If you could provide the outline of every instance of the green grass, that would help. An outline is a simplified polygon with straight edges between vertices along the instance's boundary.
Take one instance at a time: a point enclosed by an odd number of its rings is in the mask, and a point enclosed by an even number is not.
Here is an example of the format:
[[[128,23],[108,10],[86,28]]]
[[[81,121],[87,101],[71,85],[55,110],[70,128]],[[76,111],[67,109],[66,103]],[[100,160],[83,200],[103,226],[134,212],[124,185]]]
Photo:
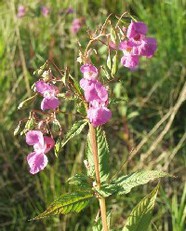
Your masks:
[[[44,2],[54,10],[52,14],[48,19],[33,13],[20,20],[14,21],[15,17],[14,6],[17,10],[18,1],[0,1],[0,89],[1,93],[0,102],[1,111],[0,116],[0,164],[1,168],[0,183],[0,230],[56,230],[79,231],[90,230],[97,212],[96,204],[77,215],[60,216],[35,222],[28,220],[44,210],[48,204],[61,194],[69,189],[65,183],[72,174],[83,171],[82,161],[84,160],[86,136],[77,137],[66,146],[57,160],[52,153],[49,158],[50,164],[46,170],[36,176],[31,176],[28,172],[28,168],[25,159],[30,150],[27,146],[23,137],[14,137],[13,132],[18,121],[28,116],[28,110],[17,111],[18,104],[30,94],[25,83],[29,83],[30,87],[35,80],[32,74],[47,58],[53,58],[54,62],[62,69],[66,66],[70,66],[71,72],[76,79],[80,78],[79,67],[76,61],[78,53],[77,38],[69,34],[69,28],[74,16],[85,16],[87,28],[94,29],[104,21],[109,13],[113,13],[119,15],[128,9],[137,19],[148,24],[150,36],[157,38],[158,44],[158,50],[154,58],[147,60],[141,60],[139,71],[131,72],[124,68],[119,69],[118,76],[124,80],[117,84],[114,93],[118,97],[124,97],[129,99],[117,105],[112,105],[113,118],[105,127],[110,145],[111,153],[112,173],[117,174],[121,163],[127,159],[130,148],[135,147],[176,103],[185,81],[186,67],[185,63],[186,47],[184,42],[186,38],[186,21],[185,17],[186,11],[186,2],[181,0],[133,1],[112,0],[104,1],[92,0],[64,1],[56,0]],[[150,154],[146,160],[142,161],[141,154],[146,154],[167,123],[167,119],[149,139],[132,161],[123,167],[123,172],[129,172],[146,167],[162,169],[178,177],[163,181],[162,188],[154,214],[150,230],[184,231],[185,207],[185,191],[184,187],[186,160],[186,142],[179,143],[186,131],[185,102],[183,102],[177,112],[172,124],[163,138],[154,151]],[[123,226],[127,216],[131,210],[146,193],[150,192],[153,185],[149,185],[133,191],[124,198],[118,197],[117,203],[114,198],[109,198],[108,207],[112,213],[112,225],[115,230],[120,230]],[[75,119],[75,108],[72,107],[72,114],[65,115],[61,118],[64,131],[67,131]],[[71,5],[76,11],[76,15],[59,16],[59,10]],[[88,39],[85,34],[86,28],[84,27],[78,37],[84,47]],[[33,10],[38,7],[37,1],[20,1]],[[169,164],[167,164],[172,153],[176,154]],[[107,56],[102,55],[103,63]],[[24,51],[21,52],[20,45]]]

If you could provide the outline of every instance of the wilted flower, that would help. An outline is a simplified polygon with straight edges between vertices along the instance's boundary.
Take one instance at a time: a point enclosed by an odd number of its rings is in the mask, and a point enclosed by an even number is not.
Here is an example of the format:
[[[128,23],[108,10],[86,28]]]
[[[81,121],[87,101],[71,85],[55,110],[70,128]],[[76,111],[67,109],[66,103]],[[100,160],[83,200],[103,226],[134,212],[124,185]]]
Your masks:
[[[33,146],[34,150],[34,152],[30,153],[27,157],[27,161],[29,165],[31,174],[35,174],[44,169],[46,166],[48,162],[48,159],[46,155],[45,154],[51,150],[54,146],[55,142],[54,141],[51,137],[45,136],[42,135],[44,134],[40,131],[36,130],[32,130],[26,133],[26,140],[27,144]]]

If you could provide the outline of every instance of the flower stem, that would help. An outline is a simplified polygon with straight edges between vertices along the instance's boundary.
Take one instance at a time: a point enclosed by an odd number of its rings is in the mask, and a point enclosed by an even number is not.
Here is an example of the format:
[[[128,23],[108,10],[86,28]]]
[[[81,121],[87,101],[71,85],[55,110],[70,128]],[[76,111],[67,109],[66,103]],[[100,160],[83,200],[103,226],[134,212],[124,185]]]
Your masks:
[[[100,176],[99,165],[98,152],[97,145],[96,134],[95,129],[92,124],[89,124],[90,137],[90,141],[93,155],[95,169],[96,179],[97,187],[100,188],[101,186]],[[101,217],[103,229],[103,231],[108,231],[107,218],[106,211],[106,207],[105,198],[101,197],[99,199],[99,204],[101,213]]]

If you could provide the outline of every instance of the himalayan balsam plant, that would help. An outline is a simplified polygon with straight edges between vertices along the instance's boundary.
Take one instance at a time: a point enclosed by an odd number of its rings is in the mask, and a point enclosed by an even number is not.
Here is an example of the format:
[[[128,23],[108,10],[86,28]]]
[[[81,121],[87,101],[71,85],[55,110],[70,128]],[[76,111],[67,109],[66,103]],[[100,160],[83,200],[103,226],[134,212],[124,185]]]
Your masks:
[[[21,109],[37,99],[39,107],[30,111],[29,116],[24,125],[24,129],[21,129],[24,120],[20,121],[15,131],[15,135],[19,133],[26,136],[26,143],[30,146],[32,151],[27,155],[27,159],[30,174],[38,174],[46,168],[48,164],[48,155],[54,150],[56,157],[68,142],[88,127],[86,156],[84,159],[84,163],[86,174],[77,174],[67,180],[76,190],[62,195],[49,205],[47,209],[31,220],[41,219],[52,215],[65,214],[73,212],[79,213],[95,199],[99,202],[100,219],[94,225],[93,230],[100,230],[109,231],[114,224],[111,225],[108,218],[111,213],[106,210],[106,201],[108,197],[128,194],[132,188],[145,184],[152,180],[167,176],[169,174],[156,170],[143,170],[131,173],[128,175],[110,176],[109,155],[109,148],[103,126],[112,120],[112,116],[115,112],[110,110],[111,102],[110,93],[112,88],[112,84],[120,80],[120,77],[115,77],[119,68],[125,68],[133,71],[138,68],[140,57],[144,57],[149,58],[153,57],[157,47],[156,39],[147,36],[148,29],[145,23],[136,21],[134,18],[128,20],[130,15],[126,12],[119,18],[111,20],[109,16],[101,27],[94,32],[88,32],[89,36],[89,41],[84,49],[79,42],[79,55],[76,61],[80,63],[80,71],[81,78],[79,82],[70,73],[69,68],[61,70],[49,60],[34,73],[38,78],[32,87],[33,92],[33,96],[20,103],[18,108]],[[133,209],[124,226],[123,231],[132,230],[144,231],[148,229],[159,186],[159,183],[151,193],[141,200],[137,206]],[[83,119],[74,122],[73,126],[68,131],[64,136],[59,118],[63,108],[63,101],[74,101],[77,106],[77,114]],[[104,64],[98,57],[99,55],[98,48],[101,46],[105,46],[107,54],[107,59]],[[73,28],[74,34],[79,28],[79,24],[75,22],[78,26]],[[58,128],[56,133],[53,129],[53,125]],[[101,63],[93,63],[92,60],[96,60]],[[56,78],[54,73],[58,73]]]

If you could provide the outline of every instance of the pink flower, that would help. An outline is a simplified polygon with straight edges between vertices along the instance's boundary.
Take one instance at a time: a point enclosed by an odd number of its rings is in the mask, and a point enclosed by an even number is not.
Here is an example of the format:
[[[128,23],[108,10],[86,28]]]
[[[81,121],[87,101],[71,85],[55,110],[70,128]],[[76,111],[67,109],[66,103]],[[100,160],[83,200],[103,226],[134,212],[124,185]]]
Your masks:
[[[50,9],[48,7],[44,6],[41,7],[41,12],[44,17],[47,17],[49,15],[50,11]]]
[[[127,30],[127,38],[132,39],[130,38],[134,39],[138,39],[141,35],[146,35],[146,34],[148,30],[148,29],[145,23],[141,22],[134,22],[132,20]]]
[[[133,52],[134,54],[144,56],[150,58],[153,56],[157,48],[157,43],[156,39],[147,37],[143,39],[142,39],[140,44],[133,47]]]
[[[89,120],[93,125],[95,127],[102,125],[108,122],[110,119],[112,115],[111,111],[106,107],[101,105],[98,105],[96,101],[93,101],[90,106],[87,112],[87,116]]]
[[[58,88],[55,86],[51,84],[47,83],[42,80],[40,80],[35,83],[36,91],[40,93],[44,98],[41,103],[41,108],[42,110],[55,109],[59,106],[59,100],[56,96],[58,93]]]
[[[23,5],[19,5],[21,6],[18,6],[18,10],[17,17],[20,18],[24,17],[26,13],[26,9]]]
[[[31,174],[35,174],[44,169],[46,166],[48,162],[48,159],[46,155],[45,154],[50,151],[53,147],[55,143],[53,139],[52,138],[47,136],[43,136],[42,132],[37,130],[32,130],[26,133],[26,140],[27,144],[33,146],[34,150],[34,152],[30,153],[27,157],[27,161],[29,165]]]
[[[85,100],[89,103],[89,107],[87,111],[87,117],[92,124],[96,127],[104,124],[110,120],[111,116],[111,111],[106,107],[108,104],[108,93],[106,88],[96,79],[98,75],[98,69],[94,66],[91,64],[84,64],[80,69],[83,74],[84,78],[83,77],[80,81],[80,85],[81,87],[84,91]]]
[[[139,61],[139,56],[135,55],[130,55],[130,54],[128,55],[124,55],[121,59],[121,64],[126,67],[132,69],[130,70],[134,70],[138,67]]]
[[[81,66],[80,70],[83,74],[83,76],[85,79],[92,80],[96,79],[98,75],[98,69],[94,66],[91,64],[86,64],[82,66]]]
[[[97,80],[88,80],[84,78],[80,80],[80,85],[81,87],[84,91],[84,95],[87,102],[91,102],[91,101],[95,100],[100,103],[102,102],[106,103],[108,100],[108,93],[105,87]]]
[[[81,28],[83,25],[85,21],[84,18],[77,18],[73,20],[72,24],[70,29],[73,34],[79,33],[78,32]]]

